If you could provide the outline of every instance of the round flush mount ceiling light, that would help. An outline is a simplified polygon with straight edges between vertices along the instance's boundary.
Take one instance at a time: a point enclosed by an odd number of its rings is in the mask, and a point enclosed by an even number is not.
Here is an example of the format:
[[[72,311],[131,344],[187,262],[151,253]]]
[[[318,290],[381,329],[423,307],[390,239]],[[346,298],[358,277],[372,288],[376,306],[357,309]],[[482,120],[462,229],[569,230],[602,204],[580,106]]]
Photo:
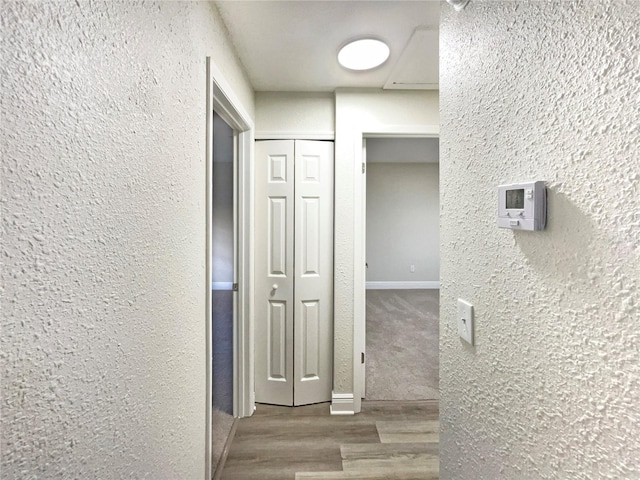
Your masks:
[[[338,62],[345,68],[352,70],[368,70],[376,67],[384,63],[389,56],[390,50],[387,44],[379,40],[367,38],[350,42],[341,48],[338,54]]]

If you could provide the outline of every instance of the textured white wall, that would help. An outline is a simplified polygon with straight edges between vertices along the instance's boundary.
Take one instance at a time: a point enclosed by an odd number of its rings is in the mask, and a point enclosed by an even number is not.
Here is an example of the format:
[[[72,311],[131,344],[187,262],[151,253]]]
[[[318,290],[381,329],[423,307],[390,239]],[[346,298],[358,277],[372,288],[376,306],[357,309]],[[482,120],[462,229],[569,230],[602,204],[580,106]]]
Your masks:
[[[367,281],[390,282],[409,281],[407,282],[439,281],[439,166],[435,163],[367,163],[367,198],[366,239]],[[410,273],[410,265],[415,265],[415,271]],[[370,150],[367,146],[367,157]]]
[[[438,92],[430,91],[396,91],[340,89],[336,91],[335,188],[335,244],[334,257],[335,261],[334,308],[334,391],[338,393],[354,393],[353,363],[354,341],[354,241],[356,227],[354,222],[357,199],[355,197],[355,175],[361,172],[359,163],[356,159],[356,147],[361,149],[361,145],[354,145],[355,130],[362,130],[363,126],[369,127],[395,125],[410,126],[439,125],[438,100]]]
[[[2,76],[2,332],[0,338],[2,393],[0,428],[2,478],[122,478],[203,479],[205,463],[205,273],[205,57],[210,54],[249,112],[253,113],[253,93],[230,47],[219,17],[211,4],[186,2],[1,2],[2,35],[0,71]]]
[[[306,93],[284,92],[256,92],[255,99],[256,133],[258,137],[263,138],[265,133],[284,133],[299,132],[320,134],[322,133],[333,134],[335,127],[335,101],[333,93]]]
[[[459,14],[443,3],[440,44],[441,154],[441,343],[440,347],[441,433],[441,473],[443,479],[640,479],[640,81],[640,3],[634,0],[501,2],[474,0]],[[541,232],[518,232],[496,228],[497,185],[522,180],[547,180],[549,189],[548,228]],[[458,338],[455,328],[456,300],[459,296],[475,304],[476,347],[468,347]]]

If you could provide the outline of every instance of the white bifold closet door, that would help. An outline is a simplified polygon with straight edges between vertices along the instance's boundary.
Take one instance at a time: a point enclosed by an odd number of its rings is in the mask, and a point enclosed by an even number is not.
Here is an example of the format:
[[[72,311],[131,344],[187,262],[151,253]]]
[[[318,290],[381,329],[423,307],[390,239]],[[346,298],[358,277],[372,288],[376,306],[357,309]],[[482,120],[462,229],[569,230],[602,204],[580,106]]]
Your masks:
[[[333,142],[292,140],[256,141],[255,156],[255,223],[256,227],[255,248],[255,300],[255,378],[256,402],[290,406],[329,401],[331,397],[333,366],[333,175],[334,166]]]

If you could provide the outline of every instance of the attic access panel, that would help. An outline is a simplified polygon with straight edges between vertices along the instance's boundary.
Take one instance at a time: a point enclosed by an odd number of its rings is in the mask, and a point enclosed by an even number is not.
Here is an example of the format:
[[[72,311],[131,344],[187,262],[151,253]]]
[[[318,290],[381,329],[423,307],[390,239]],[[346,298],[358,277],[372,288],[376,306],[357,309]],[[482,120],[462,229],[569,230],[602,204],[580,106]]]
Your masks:
[[[413,33],[393,69],[383,88],[388,89],[426,90],[439,88],[439,71],[438,67],[439,53],[439,30],[432,28],[417,28]]]

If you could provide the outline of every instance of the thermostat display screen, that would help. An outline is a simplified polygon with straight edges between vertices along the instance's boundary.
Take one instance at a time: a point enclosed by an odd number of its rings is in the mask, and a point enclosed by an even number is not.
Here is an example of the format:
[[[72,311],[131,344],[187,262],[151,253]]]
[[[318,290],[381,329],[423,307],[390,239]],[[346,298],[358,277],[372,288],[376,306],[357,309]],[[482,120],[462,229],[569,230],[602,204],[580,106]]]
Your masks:
[[[506,205],[505,205],[507,209],[524,209],[524,189],[514,189],[512,190],[506,190]]]

